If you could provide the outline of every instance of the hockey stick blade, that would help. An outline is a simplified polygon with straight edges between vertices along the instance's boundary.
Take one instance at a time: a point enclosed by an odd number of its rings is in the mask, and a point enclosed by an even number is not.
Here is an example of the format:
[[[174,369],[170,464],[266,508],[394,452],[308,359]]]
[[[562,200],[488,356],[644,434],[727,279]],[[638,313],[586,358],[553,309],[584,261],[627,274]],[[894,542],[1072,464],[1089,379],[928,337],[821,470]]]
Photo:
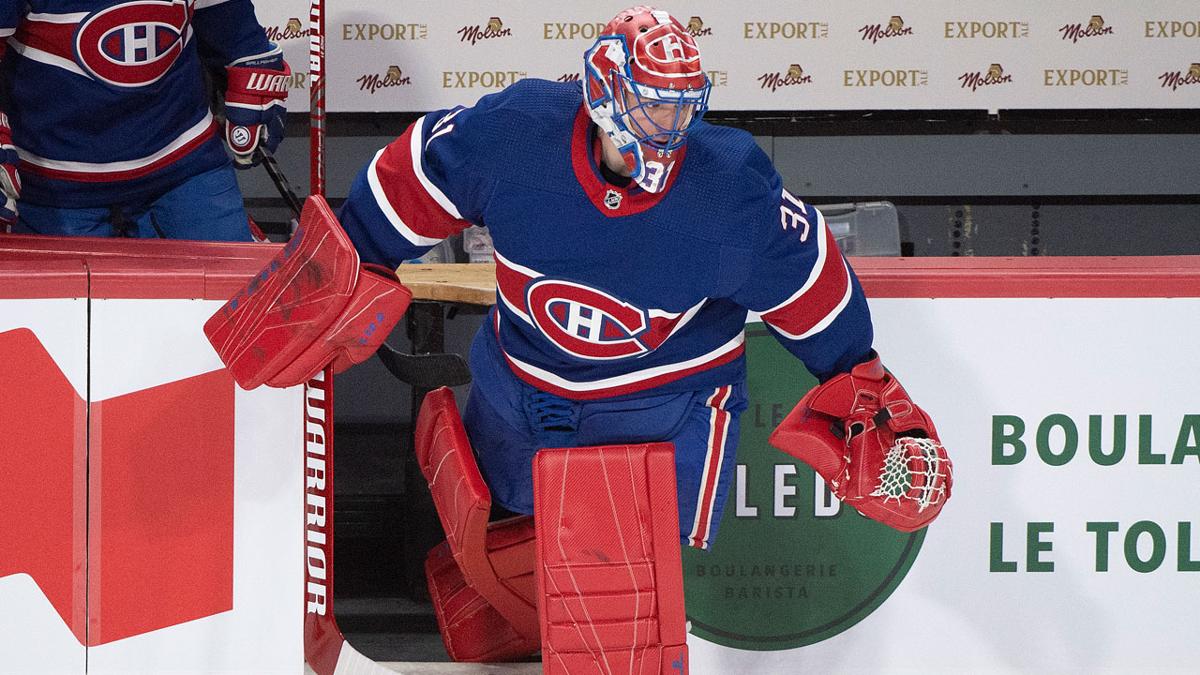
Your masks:
[[[471,383],[471,375],[466,362],[460,355],[451,353],[414,355],[405,354],[384,343],[376,353],[381,361],[391,374],[401,381],[422,389],[435,389],[442,386],[457,386]]]

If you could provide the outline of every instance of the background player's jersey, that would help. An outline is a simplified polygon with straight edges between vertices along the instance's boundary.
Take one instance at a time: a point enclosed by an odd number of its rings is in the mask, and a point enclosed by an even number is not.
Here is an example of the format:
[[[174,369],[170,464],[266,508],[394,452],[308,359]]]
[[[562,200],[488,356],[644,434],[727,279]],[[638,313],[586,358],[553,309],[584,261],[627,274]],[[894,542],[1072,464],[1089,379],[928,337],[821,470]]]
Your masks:
[[[151,198],[182,180],[228,161],[209,107],[201,62],[217,68],[274,51],[256,20],[251,0],[5,0],[0,11],[0,37],[8,44],[0,68],[0,109],[7,111],[21,162],[24,201],[63,207],[103,206],[118,201]]]
[[[769,160],[746,132],[700,123],[693,130],[664,192],[652,193],[606,184],[597,167],[599,147],[582,106],[579,84],[524,80],[467,108],[431,112],[377,154],[355,181],[341,219],[364,260],[394,266],[473,223],[488,226],[496,249],[498,298],[478,339],[492,343],[477,352],[499,355],[519,378],[541,390],[574,399],[608,398],[655,390],[693,390],[740,381],[744,376],[744,324],[748,309],[759,312],[781,342],[823,380],[864,360],[873,336],[863,293],[819,212],[787,193]]]

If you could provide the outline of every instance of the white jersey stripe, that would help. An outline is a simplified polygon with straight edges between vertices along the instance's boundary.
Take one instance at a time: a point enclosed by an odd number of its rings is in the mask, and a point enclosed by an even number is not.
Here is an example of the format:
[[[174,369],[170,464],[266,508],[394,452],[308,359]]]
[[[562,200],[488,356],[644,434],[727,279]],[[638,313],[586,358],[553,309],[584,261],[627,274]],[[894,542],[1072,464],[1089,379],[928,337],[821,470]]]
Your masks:
[[[774,324],[770,324],[777,332],[786,337],[795,340],[802,340],[817,334],[829,326],[840,314],[848,304],[851,297],[852,297],[853,285],[848,282],[843,296],[837,305],[823,318],[802,334],[795,335],[781,329]],[[846,266],[844,259],[841,265]],[[850,272],[847,269],[847,278]]]
[[[675,324],[670,332],[663,340],[664,344],[668,338],[674,335],[688,323],[700,310],[707,302],[709,298],[704,298],[694,306],[687,310],[679,321]],[[664,312],[669,318],[673,318],[679,314],[673,315]],[[655,310],[651,310],[651,316],[654,317]]]
[[[368,183],[376,203],[394,229],[405,239],[416,246],[431,246],[439,243],[442,239],[424,237],[414,232],[402,219],[392,206],[382,187],[377,171],[377,163],[387,147],[387,145],[376,153],[369,166],[367,172]]]
[[[541,273],[522,265],[516,263],[509,260],[497,251],[494,251],[494,255],[498,262],[511,269],[531,278],[538,278],[543,276]]]
[[[424,144],[422,140],[424,133],[424,115],[415,122],[410,142],[410,150],[414,174],[431,197],[452,217],[457,220],[461,220],[462,216],[456,207],[437,186],[430,181],[423,169],[423,152]]]
[[[9,38],[8,42],[15,52],[30,60],[63,69],[83,77],[90,77],[74,62],[50,53],[26,45],[13,38]]]
[[[744,342],[744,333],[740,332],[737,336],[719,347],[705,354],[685,361],[662,365],[617,376],[589,381],[573,381],[519,360],[506,352],[505,356],[512,365],[532,377],[565,390],[582,393],[591,393],[632,384],[660,376],[699,367],[716,360],[741,347]]]
[[[826,233],[827,227],[824,217],[818,209],[818,221],[815,235],[818,248],[818,257],[812,268],[808,277],[802,287],[781,303],[764,310],[758,310],[760,314],[767,314],[793,303],[808,291],[816,282],[824,269],[826,258],[828,254],[827,237]]]
[[[152,154],[138,159],[104,163],[94,163],[46,159],[19,148],[18,153],[22,160],[36,166],[53,170],[95,174],[116,173],[139,169],[158,162],[207,132],[213,121],[211,113],[207,113],[200,121],[164,147]]]
[[[497,251],[493,251],[493,256],[499,268],[508,268],[532,279],[540,278],[543,275],[527,267],[515,263],[509,260]],[[506,307],[530,326],[535,326],[531,317],[517,305],[506,295],[504,286],[497,284],[497,295]]]
[[[498,288],[497,295],[507,308],[514,314],[531,326],[535,326],[531,318],[531,317],[512,303],[502,290]]]
[[[24,16],[24,20],[60,24],[76,24],[80,22],[88,16],[89,12],[76,12],[74,13],[29,13]]]

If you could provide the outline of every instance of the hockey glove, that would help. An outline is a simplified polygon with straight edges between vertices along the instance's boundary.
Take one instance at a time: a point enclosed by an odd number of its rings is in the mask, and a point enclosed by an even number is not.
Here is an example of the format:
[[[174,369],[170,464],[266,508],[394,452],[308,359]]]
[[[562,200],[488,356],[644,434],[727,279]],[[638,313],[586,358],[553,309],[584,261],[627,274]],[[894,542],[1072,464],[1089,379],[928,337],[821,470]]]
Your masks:
[[[12,136],[7,117],[4,113],[0,112],[0,231],[7,231],[17,220],[17,203],[21,190],[21,183],[17,168],[19,159],[12,141]]]
[[[274,387],[288,387],[305,382],[331,362],[335,374],[370,357],[389,334],[410,303],[411,293],[389,269],[360,265],[360,258],[323,197],[309,197],[303,210],[299,229],[270,263],[205,323],[204,332],[237,383],[244,389],[252,389],[264,383]]]
[[[283,138],[286,113],[285,101],[288,94],[288,82],[291,75],[290,68],[277,48],[266,55],[226,68],[228,79],[225,95],[225,139],[234,156],[235,165],[239,168],[248,168],[256,164],[255,151],[261,147],[273,153]]]
[[[868,517],[906,533],[922,528],[935,518],[952,492],[952,465],[928,415],[912,401],[898,381],[884,369],[878,355],[810,390],[769,437],[770,444],[812,466],[839,499]]]

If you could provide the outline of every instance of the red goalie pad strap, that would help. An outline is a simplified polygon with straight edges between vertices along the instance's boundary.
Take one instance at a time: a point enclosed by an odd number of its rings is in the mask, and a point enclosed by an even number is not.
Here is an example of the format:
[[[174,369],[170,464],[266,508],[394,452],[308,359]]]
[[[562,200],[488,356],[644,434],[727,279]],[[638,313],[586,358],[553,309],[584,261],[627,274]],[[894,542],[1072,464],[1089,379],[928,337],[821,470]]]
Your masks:
[[[535,645],[539,634],[534,587],[532,529],[526,519],[488,525],[491,506],[490,494],[477,466],[456,406],[452,390],[442,387],[426,395],[418,419],[415,436],[416,453],[419,465],[429,484],[434,503],[447,537],[447,546],[465,581],[519,634]],[[449,651],[453,637],[443,633]],[[430,576],[431,589],[442,582]]]
[[[412,294],[390,273],[370,272],[362,275],[358,255],[324,198],[313,196],[306,201],[297,233],[270,263],[206,322],[204,332],[239,385],[250,390],[264,383],[282,387],[303,383],[331,361],[342,369],[371,355],[407,308]]]
[[[688,670],[673,444],[653,444],[539,450],[534,460],[534,490],[538,586],[543,595],[539,610],[542,633],[544,674],[620,673],[680,675]]]

